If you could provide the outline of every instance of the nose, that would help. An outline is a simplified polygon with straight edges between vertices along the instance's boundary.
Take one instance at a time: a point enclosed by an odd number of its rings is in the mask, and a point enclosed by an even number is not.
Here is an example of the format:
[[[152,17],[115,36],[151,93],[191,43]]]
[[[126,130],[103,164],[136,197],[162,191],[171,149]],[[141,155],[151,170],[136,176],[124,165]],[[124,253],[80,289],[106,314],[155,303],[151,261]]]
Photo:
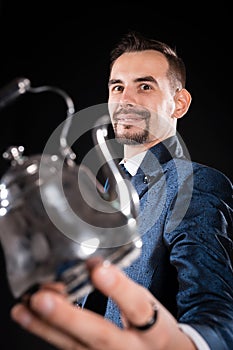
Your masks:
[[[128,87],[125,87],[123,91],[120,96],[120,102],[119,100],[120,105],[124,106],[125,105],[135,105],[136,103],[136,95],[132,88]]]

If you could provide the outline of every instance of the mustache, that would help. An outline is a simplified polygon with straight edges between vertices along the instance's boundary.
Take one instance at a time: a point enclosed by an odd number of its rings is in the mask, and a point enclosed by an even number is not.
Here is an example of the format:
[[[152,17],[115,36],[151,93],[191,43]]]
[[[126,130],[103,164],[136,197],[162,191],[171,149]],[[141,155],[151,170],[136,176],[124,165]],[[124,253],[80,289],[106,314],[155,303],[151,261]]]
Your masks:
[[[123,107],[125,108],[121,108],[113,113],[113,119],[116,120],[119,118],[117,117],[121,115],[133,114],[137,115],[146,119],[150,118],[150,112],[148,110],[144,109],[145,110],[134,108],[127,108]]]

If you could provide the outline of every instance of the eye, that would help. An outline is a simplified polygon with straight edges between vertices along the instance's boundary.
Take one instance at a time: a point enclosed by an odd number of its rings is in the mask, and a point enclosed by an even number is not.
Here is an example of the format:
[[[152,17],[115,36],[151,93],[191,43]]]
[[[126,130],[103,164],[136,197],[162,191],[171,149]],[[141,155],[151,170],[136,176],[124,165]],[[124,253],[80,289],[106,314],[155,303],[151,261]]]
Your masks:
[[[113,85],[111,91],[114,92],[122,92],[124,90],[123,86],[119,85],[115,85],[114,87]]]
[[[140,87],[141,90],[150,90],[151,88],[151,86],[147,84],[141,84]]]

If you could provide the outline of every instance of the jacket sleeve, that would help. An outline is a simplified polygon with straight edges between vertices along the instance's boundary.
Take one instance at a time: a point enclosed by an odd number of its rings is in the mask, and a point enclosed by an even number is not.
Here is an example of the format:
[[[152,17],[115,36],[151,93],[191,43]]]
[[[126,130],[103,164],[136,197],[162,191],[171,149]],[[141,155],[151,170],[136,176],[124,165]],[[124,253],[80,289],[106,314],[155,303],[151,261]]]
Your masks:
[[[192,181],[187,180],[171,205],[166,224],[166,232],[164,236],[165,243],[170,251],[170,261],[177,271],[179,287],[177,298],[178,312],[177,319],[179,323],[187,324],[195,329],[207,342],[211,350],[233,350],[233,241],[232,224],[233,198],[232,185],[228,178],[220,172],[209,167],[195,166]],[[183,204],[187,199],[187,189],[190,193],[190,186],[192,186],[192,193],[187,211],[183,214]]]

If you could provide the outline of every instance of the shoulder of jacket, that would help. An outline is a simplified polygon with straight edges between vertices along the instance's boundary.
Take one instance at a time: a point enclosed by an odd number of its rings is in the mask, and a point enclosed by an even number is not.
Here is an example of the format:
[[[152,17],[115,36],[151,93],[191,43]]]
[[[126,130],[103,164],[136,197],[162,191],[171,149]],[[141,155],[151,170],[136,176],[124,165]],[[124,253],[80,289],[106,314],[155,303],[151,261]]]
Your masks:
[[[212,167],[198,163],[193,162],[193,167],[194,185],[200,189],[206,192],[215,192],[220,194],[230,196],[228,195],[233,196],[233,186],[231,180],[222,172]]]

